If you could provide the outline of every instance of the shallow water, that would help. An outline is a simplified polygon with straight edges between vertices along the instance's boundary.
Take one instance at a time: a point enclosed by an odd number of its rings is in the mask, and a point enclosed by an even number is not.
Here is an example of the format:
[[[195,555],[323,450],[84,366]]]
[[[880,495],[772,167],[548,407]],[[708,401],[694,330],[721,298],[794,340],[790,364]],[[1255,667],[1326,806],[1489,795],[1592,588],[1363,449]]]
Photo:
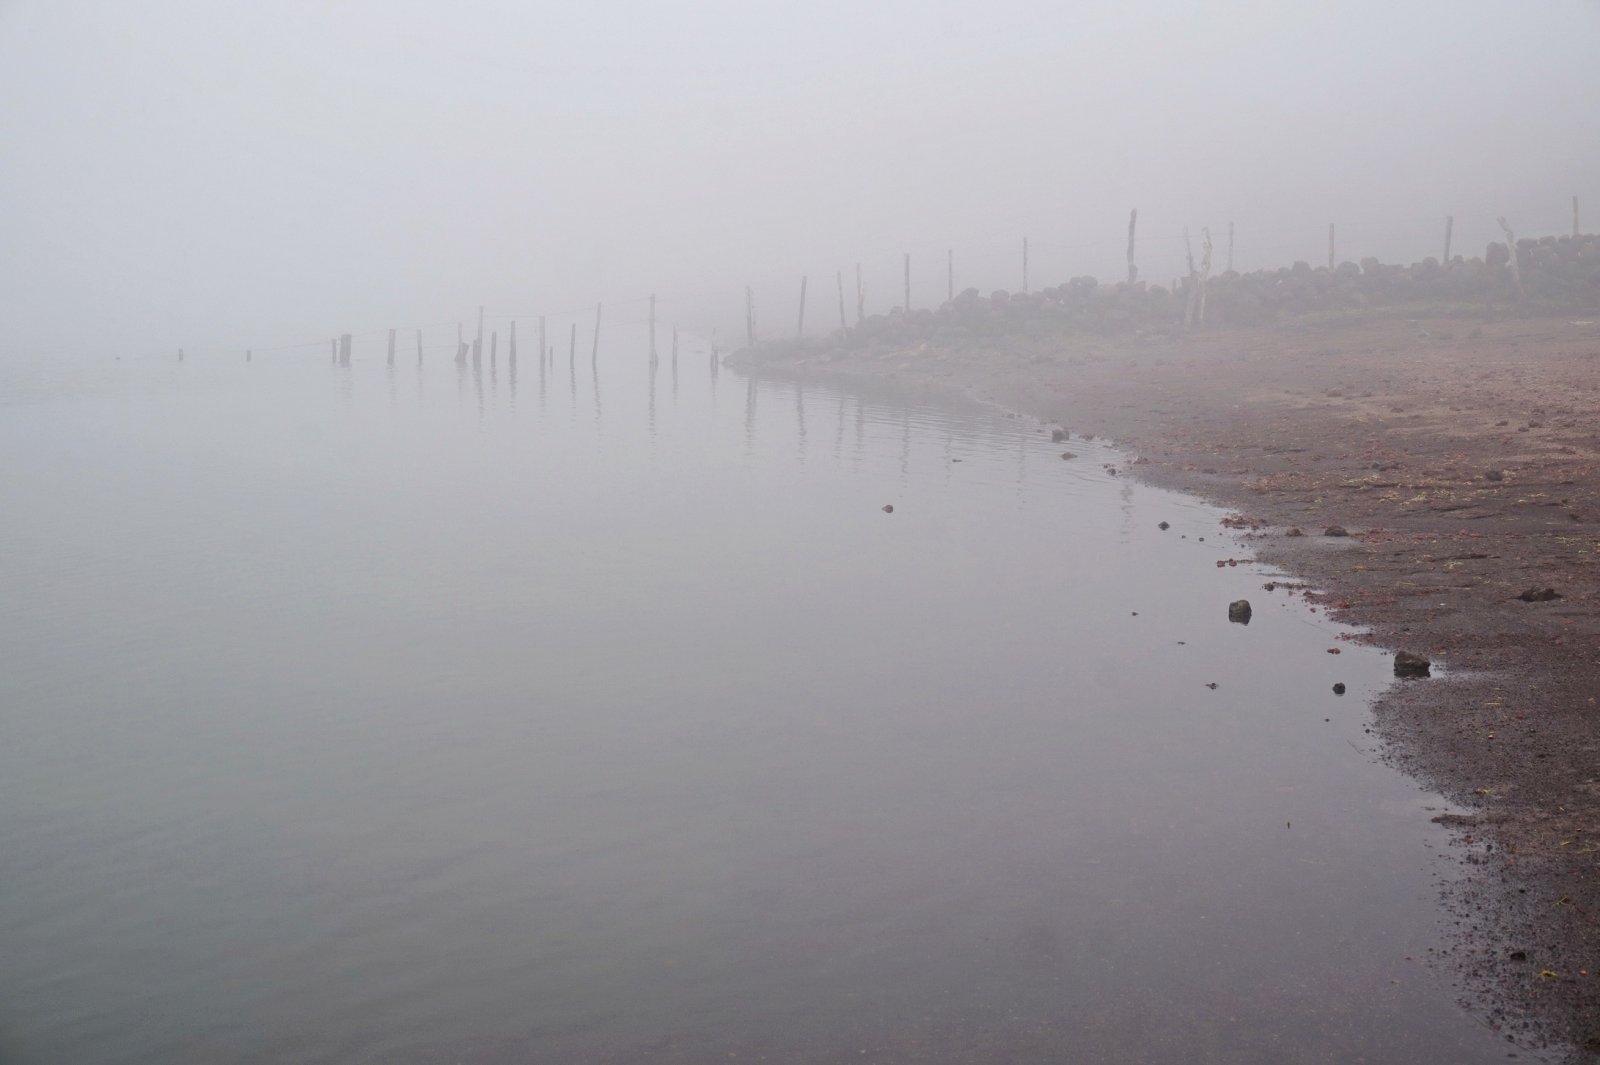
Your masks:
[[[1106,473],[1116,454],[1077,440],[1071,462],[1033,425],[998,415],[715,373],[703,351],[651,370],[623,331],[594,374],[587,358],[460,372],[448,357],[333,368],[318,356],[0,366],[0,497],[7,501],[0,566],[0,1062],[894,1062],[1500,1061],[1508,1048],[1461,1011],[1422,959],[1440,942],[1431,797],[1373,759],[1366,700],[1386,682],[1388,661],[1224,557],[1243,555],[1207,506]],[[1251,625],[1228,624],[1227,602],[1253,600]]]

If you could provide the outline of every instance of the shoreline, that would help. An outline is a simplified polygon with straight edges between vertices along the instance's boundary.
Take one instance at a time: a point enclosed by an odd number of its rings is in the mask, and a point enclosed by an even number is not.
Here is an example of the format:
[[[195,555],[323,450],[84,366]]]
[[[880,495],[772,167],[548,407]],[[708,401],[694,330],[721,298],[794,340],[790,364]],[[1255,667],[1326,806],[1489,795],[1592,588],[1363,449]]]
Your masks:
[[[968,349],[762,350],[735,353],[727,362],[753,374],[839,381],[891,380],[914,389],[953,393],[1117,443],[1130,455],[1125,472],[1228,508],[1257,557],[1310,584],[1302,595],[1380,647],[1422,653],[1444,668],[1441,676],[1395,683],[1371,708],[1385,759],[1471,814],[1449,818],[1464,875],[1446,893],[1453,931],[1441,962],[1473,1012],[1526,1048],[1558,1040],[1585,1057],[1600,1053],[1600,624],[1593,607],[1600,598],[1600,320],[1576,315],[1495,321],[1448,318],[1302,320],[1182,336],[1006,338]],[[1549,588],[1558,599],[1525,601],[1518,596]],[[1322,535],[1329,525],[1348,529],[1346,537]]]

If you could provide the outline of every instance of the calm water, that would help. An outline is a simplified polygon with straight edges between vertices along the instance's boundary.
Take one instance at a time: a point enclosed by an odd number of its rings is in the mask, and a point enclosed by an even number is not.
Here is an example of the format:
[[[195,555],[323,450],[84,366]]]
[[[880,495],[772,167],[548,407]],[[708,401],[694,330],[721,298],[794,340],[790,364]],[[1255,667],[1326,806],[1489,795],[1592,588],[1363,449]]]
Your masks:
[[[0,1062],[17,1063],[274,1062],[1385,1062],[1502,1060],[1508,1047],[1465,1015],[1422,959],[1440,940],[1431,798],[1372,760],[1366,698],[1385,682],[1387,658],[1337,640],[1338,629],[1217,559],[1239,554],[1207,507],[1103,472],[1115,455],[1075,440],[1076,462],[1022,421],[715,373],[700,352],[654,373],[620,329],[595,382],[587,357],[462,374],[447,356],[331,367],[321,355],[0,368],[0,863]],[[1227,623],[1226,603],[1246,595],[1257,605],[1249,627]]]

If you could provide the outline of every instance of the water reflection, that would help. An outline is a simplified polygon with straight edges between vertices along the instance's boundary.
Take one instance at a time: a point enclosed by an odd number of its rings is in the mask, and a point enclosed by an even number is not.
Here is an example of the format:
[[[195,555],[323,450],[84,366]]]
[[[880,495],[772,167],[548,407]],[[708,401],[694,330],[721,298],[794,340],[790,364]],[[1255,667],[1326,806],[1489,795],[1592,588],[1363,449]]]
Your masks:
[[[1114,454],[1090,441],[1070,464],[1031,425],[886,397],[746,378],[744,404],[714,404],[715,373],[685,376],[678,405],[656,404],[656,370],[634,358],[592,361],[595,418],[542,418],[490,388],[468,363],[398,407],[362,363],[336,375],[264,363],[219,392],[160,391],[116,404],[46,403],[0,420],[10,532],[38,551],[0,553],[0,647],[0,845],[8,874],[0,902],[0,1009],[6,1061],[893,1061],[1491,1061],[1505,1053],[1412,964],[1432,943],[1426,795],[1352,749],[1388,663],[1359,646],[1327,656],[1335,631],[1291,601],[1261,601],[1259,572],[1223,567],[1216,512],[1105,473]],[[1251,626],[1228,625],[1226,603],[1257,598]],[[74,449],[27,448],[36,439],[76,439]],[[124,518],[117,537],[103,534],[108,506]]]

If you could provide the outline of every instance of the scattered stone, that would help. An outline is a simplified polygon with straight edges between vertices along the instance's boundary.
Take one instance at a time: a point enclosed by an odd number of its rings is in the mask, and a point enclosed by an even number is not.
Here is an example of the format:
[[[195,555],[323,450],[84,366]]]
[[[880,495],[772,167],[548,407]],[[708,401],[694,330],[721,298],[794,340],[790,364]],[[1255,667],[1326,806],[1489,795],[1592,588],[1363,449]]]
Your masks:
[[[1051,438],[1053,442],[1061,442],[1070,438],[1070,433],[1066,429],[1052,429]]]
[[[1276,590],[1277,586],[1277,582],[1273,581],[1264,582],[1263,589],[1266,591],[1271,592]]]
[[[892,504],[886,504],[881,508],[884,513],[893,513],[895,508]]]
[[[1207,682],[1205,686],[1210,689],[1214,690],[1218,688],[1218,682]]]
[[[1170,525],[1167,521],[1163,521],[1159,523],[1158,528],[1162,531],[1166,531],[1170,529]]]
[[[1248,600],[1241,599],[1230,603],[1228,609],[1228,617],[1230,622],[1249,625],[1252,614],[1252,607]]]
[[[1346,685],[1342,682],[1336,682],[1332,688],[1333,693],[1341,696],[1345,694],[1346,690]]]
[[[1540,588],[1535,586],[1529,588],[1515,598],[1525,602],[1548,602],[1563,597],[1551,587]]]
[[[1324,535],[1330,537],[1347,537],[1349,534],[1345,528],[1339,525],[1331,525],[1325,529]]]
[[[1300,537],[1305,534],[1297,527],[1292,527],[1284,534],[1289,537]]]
[[[1326,653],[1333,655],[1338,655],[1342,653],[1340,648],[1328,648]]]
[[[1483,473],[1484,479],[1493,482],[1500,482],[1504,480],[1504,473],[1500,470],[1488,470]]]
[[[1528,958],[1526,952],[1522,950],[1514,950],[1509,953],[1508,958],[1513,961],[1524,961]]]
[[[1421,655],[1405,651],[1397,651],[1394,657],[1393,669],[1396,676],[1409,677],[1423,677],[1430,676],[1431,660]]]
[[[1060,457],[1064,460],[1070,460],[1074,459],[1078,456],[1071,452],[1063,452]]]

